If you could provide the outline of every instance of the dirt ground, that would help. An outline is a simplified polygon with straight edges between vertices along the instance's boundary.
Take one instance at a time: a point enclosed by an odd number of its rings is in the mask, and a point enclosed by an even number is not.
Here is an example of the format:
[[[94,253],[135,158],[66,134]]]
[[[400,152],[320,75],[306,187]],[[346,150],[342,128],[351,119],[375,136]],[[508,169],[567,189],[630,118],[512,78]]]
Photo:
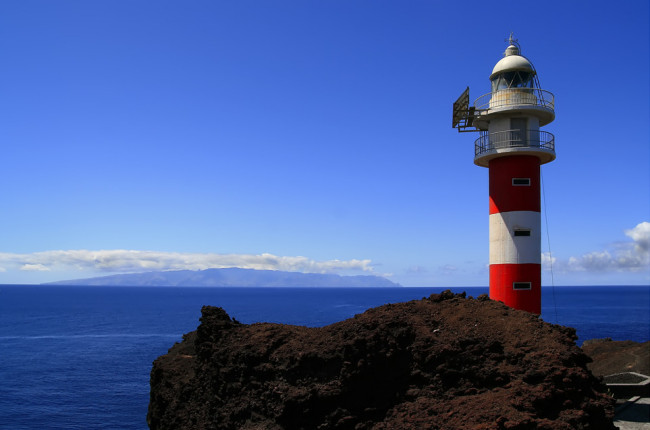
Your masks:
[[[582,346],[583,351],[594,361],[588,364],[588,368],[597,376],[605,376],[625,372],[634,372],[650,376],[650,341],[642,343],[627,341],[614,341],[608,338],[585,341]]]
[[[586,368],[591,359],[575,344],[576,337],[573,329],[546,323],[534,315],[509,308],[484,296],[474,299],[447,291],[424,299],[374,308],[347,320],[320,328],[311,328],[278,324],[240,324],[220,308],[204,306],[199,327],[155,361],[151,374],[151,396],[147,420],[152,429],[421,429],[613,429],[614,400],[606,394],[606,386]]]

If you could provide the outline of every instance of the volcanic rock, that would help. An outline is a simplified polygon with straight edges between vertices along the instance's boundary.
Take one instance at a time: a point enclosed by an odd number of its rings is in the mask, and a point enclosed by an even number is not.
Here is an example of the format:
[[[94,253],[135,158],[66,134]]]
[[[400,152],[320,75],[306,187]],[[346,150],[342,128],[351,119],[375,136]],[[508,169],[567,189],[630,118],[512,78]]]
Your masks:
[[[151,429],[550,429],[613,429],[614,400],[605,393],[606,387],[587,370],[589,359],[576,344],[575,330],[543,322],[536,316],[484,298],[475,300],[446,292],[420,300],[378,307],[341,322],[319,328],[262,323],[248,325],[239,323],[220,308],[203,306],[199,327],[154,362],[151,374],[151,395],[147,419]]]
[[[592,358],[593,362],[588,364],[588,367],[595,376],[604,376],[626,372],[635,372],[650,376],[650,340],[642,343],[630,341],[614,341],[610,338],[603,339],[594,339],[585,341],[582,346],[583,351]]]

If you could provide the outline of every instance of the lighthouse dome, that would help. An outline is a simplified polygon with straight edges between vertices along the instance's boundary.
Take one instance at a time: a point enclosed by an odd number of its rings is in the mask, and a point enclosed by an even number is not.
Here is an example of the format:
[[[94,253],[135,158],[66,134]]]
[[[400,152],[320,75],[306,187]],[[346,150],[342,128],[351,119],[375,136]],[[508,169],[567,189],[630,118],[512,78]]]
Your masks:
[[[518,88],[533,88],[534,78],[536,73],[534,67],[528,59],[520,54],[519,47],[512,43],[506,50],[504,56],[495,66],[490,77],[493,92],[505,89]]]
[[[494,67],[489,79],[491,79],[497,74],[505,72],[520,71],[528,72],[534,74],[535,72],[531,62],[526,58],[520,55],[517,47],[511,45],[506,50],[505,57],[500,60]]]

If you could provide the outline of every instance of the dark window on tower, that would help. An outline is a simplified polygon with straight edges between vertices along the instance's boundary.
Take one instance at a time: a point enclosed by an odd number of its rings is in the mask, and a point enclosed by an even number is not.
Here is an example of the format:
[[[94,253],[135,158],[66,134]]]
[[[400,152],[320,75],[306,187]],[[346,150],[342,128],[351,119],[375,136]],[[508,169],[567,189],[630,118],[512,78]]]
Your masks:
[[[531,290],[531,282],[513,282],[513,290]]]
[[[515,186],[530,186],[530,178],[512,178],[512,185]]]
[[[515,229],[514,232],[514,236],[517,237],[531,236],[531,230],[529,229]]]

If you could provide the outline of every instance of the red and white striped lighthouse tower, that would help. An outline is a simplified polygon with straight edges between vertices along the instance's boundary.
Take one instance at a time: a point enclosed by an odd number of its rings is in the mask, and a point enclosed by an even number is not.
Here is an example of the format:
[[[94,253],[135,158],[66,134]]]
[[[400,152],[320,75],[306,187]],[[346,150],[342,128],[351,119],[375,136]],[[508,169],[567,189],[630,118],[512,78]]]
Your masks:
[[[478,98],[473,105],[469,107],[469,87],[454,105],[453,126],[462,131],[479,131],[481,136],[475,141],[475,165],[489,168],[489,226],[490,298],[504,302],[508,306],[537,314],[541,314],[541,240],[540,165],[555,160],[555,148],[554,135],[539,128],[555,120],[553,94],[540,88],[538,76],[531,62],[521,54],[521,49],[511,34],[504,56],[494,67],[490,76],[491,92]]]

